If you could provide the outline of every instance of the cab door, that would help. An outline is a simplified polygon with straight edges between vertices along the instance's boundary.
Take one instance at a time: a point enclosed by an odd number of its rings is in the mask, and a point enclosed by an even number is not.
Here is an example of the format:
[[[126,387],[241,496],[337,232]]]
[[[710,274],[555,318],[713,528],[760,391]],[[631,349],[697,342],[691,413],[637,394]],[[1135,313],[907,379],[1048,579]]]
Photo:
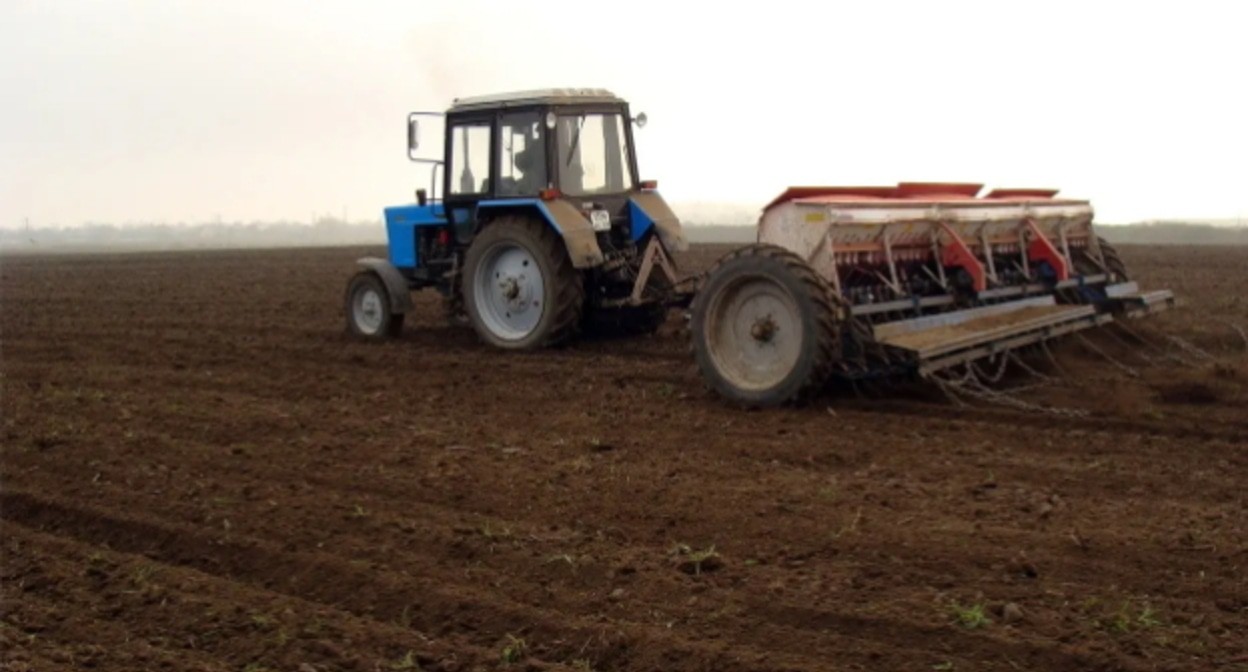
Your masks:
[[[458,243],[465,245],[471,241],[475,228],[477,207],[480,201],[493,197],[496,179],[491,158],[494,154],[494,118],[492,114],[458,118],[448,121],[447,131],[445,185],[444,193],[447,213]]]

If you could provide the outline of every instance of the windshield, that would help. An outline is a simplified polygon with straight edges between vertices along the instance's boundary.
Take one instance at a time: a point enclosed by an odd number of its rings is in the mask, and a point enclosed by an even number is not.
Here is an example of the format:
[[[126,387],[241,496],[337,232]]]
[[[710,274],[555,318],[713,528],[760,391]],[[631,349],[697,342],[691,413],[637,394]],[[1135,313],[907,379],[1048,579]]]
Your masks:
[[[585,113],[559,116],[557,129],[559,186],[561,193],[572,196],[620,193],[630,190],[633,186],[623,114],[615,113]]]

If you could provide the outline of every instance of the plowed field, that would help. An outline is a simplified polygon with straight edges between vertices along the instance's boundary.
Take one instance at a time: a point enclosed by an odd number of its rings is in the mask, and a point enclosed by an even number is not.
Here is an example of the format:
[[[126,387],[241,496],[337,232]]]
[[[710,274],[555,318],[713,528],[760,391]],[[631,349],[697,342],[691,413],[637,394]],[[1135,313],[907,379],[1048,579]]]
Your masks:
[[[356,257],[381,251],[344,249],[3,258],[2,265],[3,410],[0,665],[4,670],[675,670],[1248,670],[1248,339],[1248,248],[1124,248],[1123,257],[1143,286],[1173,288],[1187,305],[1150,321],[1062,346],[1004,381],[1008,397],[952,401],[933,385],[831,393],[805,409],[735,412],[705,392],[688,356],[679,313],[653,338],[584,341],[529,356],[495,351],[441,320],[434,295],[420,295],[400,340],[380,345],[355,342],[345,336],[340,298]],[[709,265],[725,248],[698,248],[680,261],[688,271]]]

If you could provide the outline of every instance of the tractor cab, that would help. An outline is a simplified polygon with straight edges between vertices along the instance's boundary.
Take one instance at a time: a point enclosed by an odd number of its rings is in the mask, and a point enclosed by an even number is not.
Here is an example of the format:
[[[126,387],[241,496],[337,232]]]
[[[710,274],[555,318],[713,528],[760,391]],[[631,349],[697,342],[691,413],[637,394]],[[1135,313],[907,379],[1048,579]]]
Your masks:
[[[457,100],[447,113],[445,153],[447,198],[467,198],[539,197],[544,190],[555,190],[566,198],[580,199],[627,193],[637,182],[628,104],[605,91],[593,90],[573,92],[545,91],[504,96],[484,96]]]
[[[629,196],[645,187],[638,179],[632,127],[645,125],[645,115],[631,116],[628,102],[603,89],[552,89],[460,98],[446,111],[442,156],[439,160],[417,159],[440,164],[432,182],[432,201],[445,203],[458,243],[468,244],[478,228],[480,204],[498,208],[498,203],[520,199],[568,202],[579,212],[590,213],[594,230],[626,242],[630,238]],[[429,113],[415,113],[409,117],[409,157],[417,151],[420,117]]]

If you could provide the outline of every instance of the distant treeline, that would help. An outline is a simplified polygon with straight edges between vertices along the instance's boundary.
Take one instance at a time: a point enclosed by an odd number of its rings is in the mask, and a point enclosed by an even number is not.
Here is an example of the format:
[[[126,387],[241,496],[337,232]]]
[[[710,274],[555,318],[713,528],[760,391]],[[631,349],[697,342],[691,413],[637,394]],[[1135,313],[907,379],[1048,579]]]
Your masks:
[[[349,222],[332,218],[324,218],[311,223],[296,221],[261,222],[161,223],[131,223],[124,225],[93,223],[70,227],[18,229],[0,229],[0,251],[13,253],[51,251],[129,251],[340,246],[384,244],[386,239],[384,229],[380,222]]]
[[[1217,226],[1205,223],[1161,222],[1138,223],[1137,224],[1114,226],[1101,226],[1096,229],[1111,243],[1124,244],[1169,245],[1173,244],[1196,245],[1248,245],[1248,225],[1241,224],[1225,226]]]
[[[11,253],[121,251],[371,245],[385,245],[385,231],[380,222],[348,222],[326,217],[311,223],[290,221],[240,223],[192,223],[186,224],[142,223],[121,225],[91,223],[81,226],[52,228],[0,229],[0,252]],[[1138,224],[1097,226],[1101,235],[1116,244],[1248,245],[1248,226],[1218,226],[1202,223],[1152,222]],[[691,222],[685,226],[689,240],[696,243],[748,243],[756,240],[753,225],[702,224]]]

